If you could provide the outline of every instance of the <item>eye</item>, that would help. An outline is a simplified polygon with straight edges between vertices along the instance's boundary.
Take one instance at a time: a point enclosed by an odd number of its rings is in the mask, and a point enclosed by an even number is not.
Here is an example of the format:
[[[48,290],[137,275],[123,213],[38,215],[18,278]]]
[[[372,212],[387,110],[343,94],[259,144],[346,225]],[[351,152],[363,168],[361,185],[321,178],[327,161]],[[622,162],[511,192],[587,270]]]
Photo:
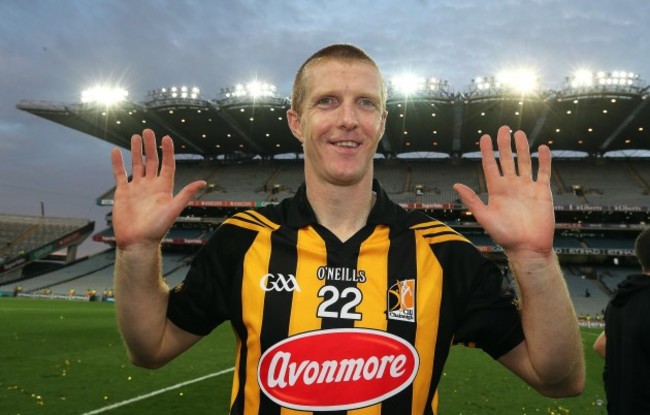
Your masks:
[[[330,106],[334,104],[335,103],[335,99],[333,97],[325,96],[327,97],[322,97],[317,101],[317,105],[320,106]]]
[[[362,98],[358,100],[360,106],[364,107],[373,108],[377,107],[376,103],[371,99],[367,98]]]

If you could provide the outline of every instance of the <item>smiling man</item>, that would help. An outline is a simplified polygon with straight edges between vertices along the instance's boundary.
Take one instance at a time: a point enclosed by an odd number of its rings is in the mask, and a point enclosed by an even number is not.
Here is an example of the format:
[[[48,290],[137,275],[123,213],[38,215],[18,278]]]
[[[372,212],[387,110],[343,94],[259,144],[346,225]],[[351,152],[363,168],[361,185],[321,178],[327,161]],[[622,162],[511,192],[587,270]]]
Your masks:
[[[296,77],[288,120],[291,130],[304,147],[305,181],[294,197],[265,208],[238,213],[224,222],[197,255],[183,284],[171,290],[162,281],[160,242],[190,199],[205,183],[197,180],[173,196],[174,157],[171,138],[163,137],[160,173],[154,133],[150,129],[132,137],[133,178],[129,181],[118,149],[111,154],[116,182],[113,216],[116,244],[116,295],[118,322],[132,362],[152,369],[166,364],[227,319],[232,324],[238,342],[230,414],[290,414],[302,411],[363,415],[396,414],[437,414],[439,380],[452,343],[478,346],[545,395],[559,397],[580,394],[584,384],[584,364],[577,320],[553,249],[554,215],[550,186],[550,150],[540,146],[537,180],[533,180],[529,146],[524,132],[515,132],[516,160],[511,149],[512,138],[508,127],[499,128],[497,139],[500,161],[495,160],[491,137],[481,137],[483,167],[490,195],[487,206],[464,184],[453,187],[489,235],[505,249],[520,289],[520,298],[503,288],[501,272],[461,234],[418,211],[406,211],[391,201],[373,176],[373,158],[386,124],[386,89],[377,64],[362,50],[352,45],[332,45],[317,52],[304,63]]]
[[[367,190],[372,188],[373,172],[373,159],[384,131],[387,113],[385,108],[386,96],[383,79],[373,61],[357,61],[348,49],[343,48],[339,50],[340,57],[316,57],[301,67],[295,80],[291,108],[288,112],[288,122],[293,133],[304,147],[306,194],[313,207],[324,203],[328,208],[315,210],[318,221],[344,241],[364,226],[375,198],[374,194]]]

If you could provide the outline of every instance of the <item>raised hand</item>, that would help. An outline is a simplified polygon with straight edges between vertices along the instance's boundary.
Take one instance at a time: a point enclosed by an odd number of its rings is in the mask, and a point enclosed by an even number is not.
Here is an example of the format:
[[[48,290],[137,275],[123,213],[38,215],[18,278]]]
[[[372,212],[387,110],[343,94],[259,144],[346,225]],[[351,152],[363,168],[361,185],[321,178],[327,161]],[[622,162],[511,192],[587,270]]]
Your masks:
[[[514,132],[514,137],[517,154],[516,159],[512,153],[510,128],[504,125],[498,130],[497,140],[499,155],[499,162],[495,158],[492,141],[489,135],[482,136],[480,142],[483,168],[486,180],[488,193],[488,203],[484,204],[474,191],[462,184],[455,184],[454,188],[462,200],[494,242],[502,246],[509,254],[540,255],[549,255],[552,251],[553,238],[555,225],[554,211],[550,186],[551,168],[551,157],[550,150],[546,145],[539,146],[539,166],[536,180],[533,180],[531,158],[527,138],[523,131]]]
[[[162,152],[162,163],[159,162],[155,136],[153,130],[145,129],[142,135],[133,135],[131,139],[132,165],[132,179],[128,180],[121,151],[116,148],[112,150],[111,159],[116,185],[113,209],[113,227],[118,248],[124,250],[157,247],[182,211],[197,191],[206,185],[204,181],[196,181],[187,185],[175,196],[173,196],[175,165],[173,142],[168,135],[161,140]]]

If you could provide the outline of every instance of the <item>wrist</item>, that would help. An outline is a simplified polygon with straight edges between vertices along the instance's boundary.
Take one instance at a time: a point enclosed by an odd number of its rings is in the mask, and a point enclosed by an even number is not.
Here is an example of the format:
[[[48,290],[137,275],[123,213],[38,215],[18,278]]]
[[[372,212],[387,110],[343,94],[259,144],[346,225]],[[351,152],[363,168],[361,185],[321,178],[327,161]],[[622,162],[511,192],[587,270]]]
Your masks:
[[[544,266],[558,263],[558,259],[554,249],[551,247],[550,249],[541,251],[525,250],[505,250],[508,261],[512,264],[526,264],[544,267]]]
[[[544,291],[550,288],[555,287],[561,282],[564,286],[562,271],[557,256],[554,251],[545,254],[525,252],[508,253],[508,261],[519,286],[529,293],[534,293]]]
[[[154,242],[144,241],[146,242],[141,242],[129,244],[123,244],[117,243],[115,251],[116,251],[116,255],[138,256],[139,255],[149,255],[152,253],[159,253],[161,249],[161,242]]]
[[[158,269],[162,260],[162,255],[159,244],[157,245],[132,245],[127,248],[116,248],[115,252],[116,256],[115,265],[120,269],[124,268],[129,270],[142,269],[147,269],[153,266],[154,268]]]

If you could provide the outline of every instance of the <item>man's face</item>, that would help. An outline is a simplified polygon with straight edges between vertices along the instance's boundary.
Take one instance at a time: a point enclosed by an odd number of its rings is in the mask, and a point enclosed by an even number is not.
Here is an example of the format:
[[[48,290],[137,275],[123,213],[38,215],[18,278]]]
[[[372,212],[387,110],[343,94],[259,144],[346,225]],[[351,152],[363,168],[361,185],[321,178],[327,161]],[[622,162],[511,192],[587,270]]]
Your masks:
[[[314,63],[308,67],[305,83],[305,98],[298,113],[292,110],[288,111],[289,124],[293,133],[303,144],[305,156],[305,172],[307,181],[340,185],[350,185],[358,183],[365,178],[372,178],[372,160],[385,127],[386,112],[381,101],[382,81],[377,69],[370,63],[353,61],[349,62],[330,59]]]

